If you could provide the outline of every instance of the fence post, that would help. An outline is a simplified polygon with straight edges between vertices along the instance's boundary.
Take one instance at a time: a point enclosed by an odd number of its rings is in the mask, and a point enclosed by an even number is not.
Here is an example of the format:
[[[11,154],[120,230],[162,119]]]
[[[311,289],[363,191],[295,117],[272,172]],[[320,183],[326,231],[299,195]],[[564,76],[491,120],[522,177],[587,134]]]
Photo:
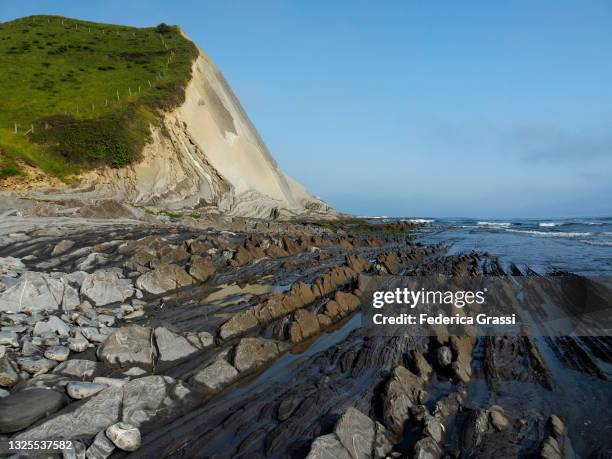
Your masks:
[[[14,129],[15,135],[18,131],[18,129],[16,121],[14,124]]]

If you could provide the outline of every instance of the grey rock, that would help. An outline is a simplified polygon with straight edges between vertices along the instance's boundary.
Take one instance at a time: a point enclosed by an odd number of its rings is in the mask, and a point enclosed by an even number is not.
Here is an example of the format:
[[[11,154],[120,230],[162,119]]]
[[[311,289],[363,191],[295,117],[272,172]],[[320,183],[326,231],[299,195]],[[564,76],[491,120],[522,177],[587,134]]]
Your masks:
[[[445,367],[451,365],[452,361],[452,353],[451,349],[447,346],[442,346],[437,349],[437,359],[440,366]]]
[[[85,271],[89,270],[93,267],[108,263],[108,256],[102,253],[92,252],[85,257],[81,259],[77,265],[77,269]]]
[[[33,333],[35,335],[43,335],[49,333],[55,333],[61,337],[65,337],[69,336],[70,332],[70,326],[57,316],[51,316],[45,321],[40,321],[36,322]]]
[[[115,446],[106,435],[104,431],[99,431],[96,435],[93,442],[87,450],[86,453],[86,459],[107,459],[111,455],[115,448]]]
[[[19,347],[18,334],[14,331],[0,331],[0,345],[2,345],[14,347]]]
[[[125,315],[123,319],[130,320],[134,319],[144,316],[144,310],[140,309],[139,309]]]
[[[197,334],[200,341],[201,343],[203,348],[207,348],[210,347],[214,345],[214,338],[212,334],[208,332],[200,332]]]
[[[404,431],[404,425],[409,416],[409,411],[411,407],[421,404],[421,400],[424,396],[423,385],[423,380],[402,366],[394,367],[393,373],[386,386],[383,396],[383,416],[387,427],[395,436],[402,436]]]
[[[52,278],[49,274],[34,272],[25,272],[20,277],[17,283],[0,294],[0,311],[7,312],[28,312],[57,310],[61,305],[63,309],[73,309],[78,303],[78,294],[73,288],[61,280]]]
[[[387,430],[380,422],[376,421],[375,424],[375,438],[373,448],[373,455],[374,459],[386,458],[389,453],[390,453],[394,446],[393,440],[392,436]]]
[[[73,439],[72,443],[71,448],[62,450],[62,459],[86,459],[86,449],[85,445],[81,442]]]
[[[124,379],[105,377],[96,377],[93,379],[93,383],[106,385],[107,386],[123,387],[128,381]]]
[[[0,389],[0,398],[8,397],[7,396],[11,394],[10,393],[9,391],[4,389]]]
[[[234,365],[238,371],[242,372],[252,370],[266,362],[272,360],[279,355],[279,351],[277,343],[270,341],[265,341],[258,338],[243,338],[236,347],[234,359]]]
[[[189,343],[189,342],[186,338],[163,327],[157,327],[154,332],[157,348],[159,352],[159,359],[166,362],[178,360],[186,357],[198,351],[198,349]]]
[[[73,247],[75,243],[73,241],[67,240],[63,240],[56,244],[51,253],[52,256],[55,256],[62,255]]]
[[[334,433],[317,437],[313,442],[309,453],[306,459],[351,459],[351,455],[349,453],[344,447],[336,435]]]
[[[412,353],[413,361],[416,372],[417,375],[423,379],[428,380],[433,372],[432,368],[421,352],[413,351]]]
[[[71,284],[74,284],[80,287],[88,273],[84,271],[75,271],[75,272],[67,274],[63,274],[61,277],[62,279]]]
[[[123,396],[123,388],[109,387],[82,402],[73,409],[66,410],[21,433],[13,439],[18,440],[42,440],[54,438],[74,439],[92,437],[110,425],[119,421]]]
[[[41,388],[34,388],[13,393],[7,397],[0,399],[0,433],[12,433],[23,429],[31,425],[36,421],[57,411],[65,405],[67,401],[65,396],[53,390]]]
[[[183,269],[176,265],[172,264],[165,264],[159,266],[155,269],[144,274],[137,279],[136,284],[137,288],[146,292],[157,295],[189,285],[194,283],[194,279]]]
[[[194,346],[200,349],[204,349],[210,347],[214,345],[214,338],[212,334],[208,332],[199,332],[197,333],[193,332],[185,334],[185,338]]]
[[[451,365],[456,377],[461,381],[467,384],[470,380],[472,372],[471,365],[461,360],[456,360]]]
[[[503,413],[497,410],[491,410],[489,414],[491,424],[499,431],[507,429],[510,425],[509,421]]]
[[[353,459],[370,459],[375,438],[375,424],[370,418],[354,408],[348,408],[334,428],[334,432],[344,447]]]
[[[90,344],[89,341],[84,338],[70,338],[68,341],[68,347],[71,351],[79,353],[83,352],[88,349]]]
[[[93,383],[76,381],[72,381],[67,384],[66,389],[67,393],[71,398],[79,400],[81,399],[90,397],[100,392],[105,389],[108,385]]]
[[[58,336],[52,333],[47,333],[40,336],[33,336],[31,341],[33,345],[37,347],[48,346],[55,346],[59,345],[60,341]]]
[[[52,389],[62,393],[65,392],[65,387],[69,380],[68,378],[63,376],[51,373],[37,375],[26,381],[23,384],[20,388],[20,390],[36,387],[41,388]]]
[[[115,317],[110,315],[104,314],[100,314],[97,319],[99,323],[105,325],[103,326],[112,327],[115,323]]]
[[[220,389],[238,377],[238,370],[229,363],[223,359],[219,359],[210,365],[201,370],[193,376],[193,380],[207,388],[207,389],[215,391]]]
[[[61,363],[54,369],[53,373],[80,379],[91,379],[100,370],[100,363],[95,361],[76,359],[72,359]]]
[[[423,431],[424,434],[434,439],[439,444],[442,440],[443,434],[443,430],[442,425],[439,420],[434,417],[430,415],[425,417],[425,425]]]
[[[12,277],[18,272],[25,270],[26,268],[25,264],[18,258],[9,256],[7,257],[0,257],[0,274],[8,275]]]
[[[549,417],[549,422],[552,428],[554,434],[557,439],[566,435],[567,435],[568,431],[565,425],[561,419],[557,416],[553,414]]]
[[[123,374],[130,377],[139,376],[143,375],[147,373],[147,371],[141,368],[137,367],[133,367],[126,370],[128,371],[123,372]]]
[[[127,423],[121,422],[109,426],[106,430],[106,436],[113,442],[115,446],[125,451],[136,451],[141,445],[141,435],[139,429],[136,427]]]
[[[128,279],[120,278],[116,272],[109,270],[100,270],[86,276],[81,287],[81,294],[99,306],[105,305],[111,303],[124,301],[132,296],[134,292],[132,282]]]
[[[64,346],[53,346],[46,349],[44,354],[45,358],[57,361],[62,362],[67,360],[70,352],[68,348]]]
[[[562,450],[559,444],[555,438],[549,435],[543,442],[541,451],[540,456],[541,459],[564,459],[564,455]]]
[[[57,365],[57,362],[44,358],[39,358],[28,357],[24,358],[17,359],[19,365],[21,369],[30,374],[46,373],[52,369]]]
[[[424,437],[415,444],[414,459],[438,459],[442,456],[442,452],[440,447],[436,441],[430,437]]]
[[[226,322],[220,327],[219,335],[224,340],[244,332],[258,326],[259,322],[251,310],[247,310],[235,314]]]
[[[188,388],[183,385],[183,383],[167,376],[147,376],[131,381],[123,387],[124,394],[121,420],[139,428],[143,423],[151,420],[158,416],[162,416],[173,412],[180,409],[191,393]]]
[[[131,325],[119,329],[107,338],[104,342],[98,349],[97,354],[99,359],[109,364],[117,364],[121,366],[136,364],[141,364],[147,366],[152,366],[156,358],[157,354],[156,348],[153,346],[151,329],[137,325]]]

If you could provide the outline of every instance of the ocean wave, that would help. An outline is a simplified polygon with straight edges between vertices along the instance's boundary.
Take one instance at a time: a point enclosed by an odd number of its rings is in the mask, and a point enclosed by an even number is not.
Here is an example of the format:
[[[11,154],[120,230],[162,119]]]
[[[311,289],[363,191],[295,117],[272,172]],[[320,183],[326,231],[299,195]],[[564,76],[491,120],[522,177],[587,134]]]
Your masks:
[[[519,233],[545,237],[557,237],[564,238],[586,237],[594,235],[590,232],[558,232],[546,231],[528,230],[506,229],[507,232]]]
[[[565,223],[557,222],[542,222],[537,226],[544,227],[551,227],[560,226],[564,224]]]
[[[478,220],[477,225],[483,226],[498,227],[509,227],[513,224],[509,222],[493,222],[483,221],[479,221]]]
[[[597,246],[601,246],[612,247],[612,241],[601,241],[585,240],[581,240],[581,242],[583,242],[587,244]]]

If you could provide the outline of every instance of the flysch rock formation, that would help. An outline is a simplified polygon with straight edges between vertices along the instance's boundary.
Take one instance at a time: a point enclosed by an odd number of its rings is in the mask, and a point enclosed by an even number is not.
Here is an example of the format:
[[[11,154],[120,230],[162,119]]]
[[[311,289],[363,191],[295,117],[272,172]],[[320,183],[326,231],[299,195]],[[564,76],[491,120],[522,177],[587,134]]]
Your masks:
[[[151,140],[144,148],[139,162],[120,169],[104,168],[83,174],[78,187],[54,192],[39,190],[28,195],[48,199],[65,199],[67,194],[82,200],[116,199],[120,202],[160,209],[174,210],[202,208],[232,216],[263,218],[309,214],[321,217],[329,216],[333,211],[325,202],[309,193],[306,188],[286,175],[277,164],[218,68],[204,52],[200,52],[192,67],[192,78],[186,89],[185,102],[173,111],[164,114],[162,126],[152,127]]]

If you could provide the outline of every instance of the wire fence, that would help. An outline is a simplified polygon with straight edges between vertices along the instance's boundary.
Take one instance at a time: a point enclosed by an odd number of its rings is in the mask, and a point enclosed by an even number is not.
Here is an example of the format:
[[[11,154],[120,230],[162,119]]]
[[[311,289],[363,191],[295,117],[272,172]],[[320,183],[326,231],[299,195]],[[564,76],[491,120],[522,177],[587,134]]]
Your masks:
[[[168,53],[167,58],[162,70],[158,70],[157,72],[133,87],[129,86],[115,89],[114,93],[109,93],[103,100],[99,96],[93,101],[85,101],[79,104],[75,104],[71,111],[64,110],[51,115],[61,115],[82,117],[86,120],[88,116],[99,118],[112,115],[108,107],[122,106],[126,103],[137,101],[139,96],[152,89],[156,83],[162,81],[166,76],[169,68],[174,59],[175,54],[174,50],[170,49],[162,33],[151,31],[139,31],[139,34],[144,33],[153,35],[158,35],[165,49]],[[43,123],[41,127],[38,123],[28,123],[24,125],[15,120],[8,126],[3,128],[12,130],[14,134],[20,134],[26,136],[35,133],[36,129],[45,129],[79,124],[81,120],[64,123],[53,123],[52,127],[49,123]],[[88,24],[64,18],[56,18],[58,24],[71,26],[66,30],[79,30],[79,24],[82,30],[98,32],[103,34],[116,33],[119,37],[123,33],[129,33],[136,38],[136,31],[124,30],[108,30],[100,26]],[[48,17],[46,21],[32,17],[14,21],[30,22],[34,24],[40,22],[51,23],[53,19]]]

